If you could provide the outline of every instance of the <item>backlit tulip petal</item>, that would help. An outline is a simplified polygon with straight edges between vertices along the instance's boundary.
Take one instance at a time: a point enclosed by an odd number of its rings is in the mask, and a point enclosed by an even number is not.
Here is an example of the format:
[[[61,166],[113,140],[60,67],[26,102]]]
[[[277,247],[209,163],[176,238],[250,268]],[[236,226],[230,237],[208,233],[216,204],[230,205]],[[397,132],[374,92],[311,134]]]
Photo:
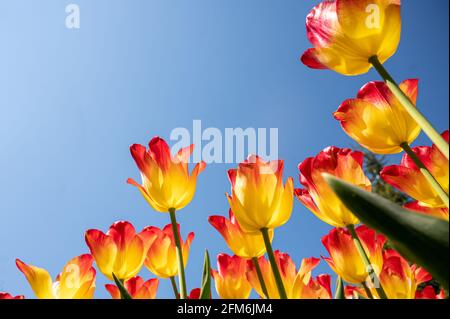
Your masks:
[[[228,174],[232,187],[232,196],[227,196],[231,208],[241,228],[246,232],[258,232],[263,228],[273,229],[286,223],[290,217],[293,207],[293,178],[289,178],[284,186],[282,176],[284,164],[282,160],[265,162],[258,156],[251,155],[247,160],[239,164],[238,168],[229,170]]]
[[[319,275],[315,278],[312,277],[312,270],[318,266],[320,259],[311,257],[303,259],[295,280],[293,290],[293,294],[292,298],[297,299],[332,299],[331,284],[331,276],[326,274]]]
[[[22,295],[14,296],[6,292],[0,292],[0,300],[5,299],[24,299],[24,296]]]
[[[334,114],[335,119],[339,121],[344,131],[357,142],[364,147],[375,153],[384,154],[390,154],[399,153],[403,151],[401,144],[406,143],[410,144],[416,139],[420,132],[420,128],[416,121],[412,118],[398,100],[393,95],[384,82],[370,82],[360,89],[357,98],[345,100]],[[401,83],[400,87],[403,91],[411,100],[415,104],[418,92],[418,80],[414,79],[410,79]]]
[[[369,57],[377,56],[382,64],[395,53],[399,43],[401,31],[400,0],[328,0],[319,4],[311,10],[306,19],[307,36],[313,47],[305,52],[301,59],[304,64],[312,68],[319,69],[328,68],[345,75],[355,75],[365,73],[370,69]]]
[[[265,253],[266,251],[265,245],[261,234],[257,233],[246,233],[242,231],[234,215],[230,208],[229,213],[229,219],[227,219],[223,216],[210,216],[208,220],[211,225],[218,230],[225,240],[227,244],[234,254],[243,258],[248,258],[259,257]],[[269,230],[269,235],[272,240],[273,237],[273,230]]]
[[[436,293],[434,288],[432,287],[434,286],[428,285],[430,286],[425,286],[421,291],[417,290],[415,295],[415,299],[445,299],[446,297],[444,289],[442,289],[438,292],[440,293]]]
[[[124,286],[130,295],[134,299],[155,299],[159,283],[159,281],[157,278],[151,279],[145,282],[141,277],[136,276],[129,279],[124,282]],[[105,287],[111,295],[113,299],[121,299],[121,295],[118,287],[114,285],[110,284],[106,284]]]
[[[301,183],[307,189],[296,189],[295,194],[299,200],[321,220],[335,227],[344,227],[351,224],[356,224],[360,221],[351,213],[328,185],[322,175],[324,172],[335,176],[345,181],[369,191],[371,190],[371,183],[364,173],[362,165],[364,155],[360,152],[347,149],[342,149],[335,147],[328,147],[321,152],[315,157],[308,158],[299,164],[300,178]]]
[[[143,196],[154,209],[160,212],[167,212],[172,208],[178,210],[186,206],[192,199],[195,193],[197,177],[204,168],[206,165],[203,161],[197,164],[189,175],[188,162],[190,155],[193,151],[194,145],[181,149],[176,155],[172,156],[169,147],[165,141],[158,137],[154,137],[149,143],[148,151],[143,145],[135,144],[130,147],[130,151],[140,171],[142,180],[142,186],[132,179],[128,179],[128,183],[137,187]]]
[[[89,299],[93,298],[95,287],[96,272],[92,265],[94,260],[92,256],[88,254],[84,254],[70,260],[64,267],[62,271],[53,282],[48,272],[45,270],[32,265],[27,265],[17,258],[16,264],[19,269],[25,276],[38,299]]]
[[[154,239],[149,247],[145,260],[145,266],[158,277],[167,278],[175,276],[178,274],[178,267],[176,253],[176,247],[171,224],[167,224],[162,230],[156,227],[152,226],[145,228],[143,232],[148,233],[148,235]],[[191,244],[195,234],[191,231],[188,235],[184,243],[180,235],[181,244],[183,252],[183,262],[185,267],[187,263]],[[180,228],[178,224],[178,232],[180,232]]]
[[[417,288],[420,284],[428,281],[433,278],[422,268],[415,265],[410,265],[406,260],[393,250],[390,249],[383,252],[383,256],[384,260],[383,264],[383,268],[379,276],[382,285],[389,299],[415,299]]]
[[[353,239],[348,230],[341,228],[335,228],[330,231],[330,233],[322,238],[322,242],[331,257],[323,259],[329,264],[333,271],[349,283],[358,284],[365,282],[368,276],[368,272],[354,243]],[[373,269],[377,274],[381,271],[383,264],[382,250],[386,240],[384,236],[363,225],[356,228],[356,232],[361,241],[364,248],[371,262]]]
[[[126,280],[136,275],[140,270],[144,262],[147,251],[154,239],[151,235],[143,231],[137,235],[132,223],[124,221],[118,221],[111,226],[106,234],[99,230],[93,229],[87,231],[85,235],[85,239],[100,271],[111,281],[113,272],[116,277],[122,280]]]
[[[405,204],[404,207],[413,211],[422,213],[433,216],[439,218],[444,219],[448,221],[449,219],[449,209],[446,207],[439,207],[435,208],[421,205],[421,203],[417,201],[416,201]]]
[[[214,279],[216,290],[220,298],[225,299],[248,299],[252,288],[246,277],[247,264],[246,260],[238,256],[230,256],[226,254],[218,254],[217,261],[218,270],[212,270],[211,274]]]
[[[344,289],[345,298],[348,299],[361,299],[361,297],[367,299],[369,299],[363,287],[361,286],[354,286],[346,285]]]
[[[438,194],[429,183],[409,156],[404,153],[400,165],[393,165],[385,167],[380,173],[384,181],[419,201],[420,205],[435,208],[444,208],[445,204]],[[449,189],[449,162],[434,144],[432,147],[422,146],[411,148],[414,152],[431,173],[447,194]],[[448,131],[441,135],[448,141]]]

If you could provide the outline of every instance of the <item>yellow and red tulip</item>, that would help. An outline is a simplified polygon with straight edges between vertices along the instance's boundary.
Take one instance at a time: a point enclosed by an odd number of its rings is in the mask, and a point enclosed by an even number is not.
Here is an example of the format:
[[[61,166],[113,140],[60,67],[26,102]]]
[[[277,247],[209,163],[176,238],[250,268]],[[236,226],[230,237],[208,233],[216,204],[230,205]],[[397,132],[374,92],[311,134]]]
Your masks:
[[[430,285],[427,285],[429,286],[425,286],[422,290],[416,290],[415,299],[445,299],[446,297],[446,295],[444,289],[442,289],[438,292],[440,293],[436,293],[434,288]]]
[[[324,259],[338,276],[350,283],[357,284],[365,283],[368,276],[368,270],[363,262],[350,233],[346,229],[340,228],[334,228],[328,234],[322,238],[322,242],[331,257]],[[375,273],[379,274],[383,266],[383,257],[382,253],[386,238],[382,235],[377,233],[366,226],[363,225],[356,228],[356,232],[361,241],[363,247],[368,256]]]
[[[246,160],[238,165],[238,169],[232,169],[227,172],[232,186],[232,195],[227,195],[230,206],[240,226],[244,232],[259,232],[262,228],[273,229],[286,223],[290,218],[293,207],[293,179],[289,178],[284,186],[282,178],[284,163],[282,160],[264,162],[260,157],[252,155]]]
[[[95,229],[91,229],[86,232],[85,237],[86,242],[96,263],[98,268],[108,279],[113,280],[112,273],[120,280],[126,280],[136,276],[142,267],[149,247],[153,240],[152,235],[144,231],[140,233],[136,234],[135,229],[131,223],[124,221],[118,221],[111,226],[106,234],[99,230]]]
[[[158,277],[169,278],[178,275],[178,268],[176,252],[176,246],[171,224],[167,224],[162,230],[157,227],[152,226],[145,228],[143,232],[147,233],[153,240],[149,247],[144,263],[147,268]],[[191,242],[194,238],[194,232],[189,233],[185,242],[180,237],[183,256],[183,263],[185,267],[187,265]],[[180,228],[178,224],[178,231],[180,234]]]
[[[286,292],[288,298],[292,298],[293,292],[293,285],[297,274],[296,267],[290,256],[277,250],[274,253],[275,258]],[[270,299],[280,299],[279,291],[278,291],[275,279],[269,261],[262,255],[258,260],[264,282]],[[247,278],[249,282],[261,298],[265,298],[264,294],[257,275],[256,269],[252,261],[248,259],[247,264]]]
[[[222,235],[232,252],[236,255],[243,258],[261,257],[266,251],[265,245],[262,236],[257,233],[247,233],[243,232],[236,219],[231,209],[229,211],[229,219],[227,219],[223,216],[210,216],[208,219],[209,223]],[[269,234],[271,239],[273,238],[273,230],[269,230]]]
[[[393,165],[385,167],[380,173],[384,181],[419,201],[421,206],[434,207],[432,208],[445,207],[445,203],[427,180],[413,161],[407,154],[404,154],[401,161],[400,165]],[[432,147],[426,146],[413,147],[413,151],[438,182],[446,193],[448,193],[449,187],[449,162],[434,144]],[[449,135],[447,130],[442,135],[447,142]]]
[[[418,201],[414,201],[404,205],[404,207],[410,210],[428,215],[447,220],[448,222],[449,218],[449,209],[446,207],[432,207],[424,206]]]
[[[14,296],[9,293],[5,292],[0,292],[0,300],[5,299],[24,299],[24,296],[22,295]]]
[[[360,299],[361,297],[366,299],[370,299],[369,298],[363,287],[359,286],[356,286],[346,285],[344,289],[344,294],[346,299]]]
[[[331,284],[331,276],[327,274],[318,275],[315,279],[312,276],[312,270],[318,266],[320,259],[311,257],[303,259],[295,280],[293,290],[293,294],[292,298],[297,299],[332,299]]]
[[[307,189],[296,189],[295,193],[298,199],[320,219],[329,224],[336,227],[344,227],[359,223],[358,218],[351,213],[333,191],[323,177],[322,174],[327,173],[335,176],[345,181],[369,191],[371,190],[371,181],[365,176],[362,165],[364,157],[363,153],[346,149],[342,149],[333,146],[325,149],[315,157],[311,157],[299,164],[300,178],[301,183]]]
[[[391,299],[415,299],[417,289],[419,285],[432,279],[431,275],[422,268],[415,265],[411,265],[395,251],[391,249],[383,251],[383,255],[384,261],[382,270],[379,276],[380,282],[384,289],[388,298]]]
[[[19,270],[24,274],[34,293],[38,299],[89,299],[93,298],[95,287],[96,272],[92,265],[94,260],[92,256],[88,254],[84,254],[72,259],[66,264],[61,272],[54,281],[46,270],[35,266],[26,264],[17,258],[16,263]]]
[[[154,278],[144,282],[143,278],[136,276],[125,281],[123,285],[133,299],[155,299],[156,297],[159,281],[157,278]],[[121,299],[121,295],[120,291],[118,287],[112,284],[106,284],[105,287],[112,297],[114,299]]]
[[[158,137],[154,137],[149,143],[149,149],[142,145],[135,144],[130,147],[130,151],[141,173],[142,186],[129,177],[128,182],[137,187],[148,203],[158,212],[167,212],[171,209],[179,210],[186,206],[192,199],[195,193],[198,174],[205,168],[205,163],[201,162],[196,165],[191,173],[189,173],[188,162],[190,156],[194,148],[193,144],[185,148],[180,149],[176,155],[172,156],[168,144],[162,139]]]
[[[307,36],[313,47],[305,52],[301,59],[304,64],[314,69],[330,69],[345,75],[356,75],[366,73],[371,67],[369,59],[376,55],[382,64],[394,54],[399,44],[401,29],[400,0],[337,0],[335,1],[324,1],[312,9],[308,15],[306,21]]]
[[[420,127],[417,123],[409,114],[393,94],[384,82],[369,82],[361,88],[358,93],[357,98],[344,101],[333,115],[340,122],[343,129],[350,137],[364,147],[375,153],[384,154],[391,154],[403,152],[401,145],[403,143],[411,144],[417,137],[421,131]],[[418,92],[418,80],[414,79],[410,79],[400,83],[400,87],[415,105]]]
[[[226,254],[219,254],[217,258],[217,264],[218,270],[212,270],[211,274],[214,279],[216,290],[220,298],[225,299],[248,299],[252,288],[246,277],[247,265],[246,260],[238,256],[230,256]]]

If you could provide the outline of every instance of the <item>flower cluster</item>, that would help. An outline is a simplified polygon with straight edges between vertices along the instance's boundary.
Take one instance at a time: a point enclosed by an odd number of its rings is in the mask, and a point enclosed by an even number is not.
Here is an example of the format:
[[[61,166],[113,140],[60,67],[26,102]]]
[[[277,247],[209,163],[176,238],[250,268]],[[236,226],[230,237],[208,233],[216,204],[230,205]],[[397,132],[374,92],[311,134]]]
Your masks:
[[[389,235],[381,233],[376,226],[363,224],[353,209],[347,205],[329,183],[327,176],[333,176],[363,192],[372,192],[372,185],[363,168],[364,154],[360,151],[330,145],[314,156],[305,159],[298,164],[300,188],[295,188],[293,177],[283,180],[284,160],[267,161],[254,154],[228,172],[231,190],[227,195],[229,216],[211,216],[207,219],[223,238],[233,255],[221,253],[217,256],[217,269],[206,268],[206,278],[213,278],[218,297],[229,299],[248,299],[253,291],[261,298],[318,299],[344,298],[409,299],[419,298],[436,299],[446,298],[444,290],[431,285],[432,275],[423,266],[403,255],[394,246],[388,245]],[[410,216],[429,216],[429,221],[449,222],[448,193],[449,188],[448,131],[438,134],[415,107],[418,94],[418,79],[408,79],[397,85],[381,65],[396,52],[401,32],[400,0],[327,1],[314,7],[306,19],[307,35],[313,47],[303,54],[301,61],[311,68],[332,70],[345,75],[359,75],[374,67],[383,76],[384,82],[370,82],[362,87],[355,98],[345,100],[333,114],[346,134],[363,147],[377,154],[393,154],[404,152],[400,165],[385,166],[380,173],[382,179],[411,198],[401,213]],[[185,270],[194,233],[190,233],[183,239],[175,215],[193,200],[198,176],[207,166],[201,161],[190,172],[188,163],[194,144],[172,154],[167,143],[161,137],[153,137],[147,147],[135,144],[129,148],[141,176],[141,184],[130,178],[127,182],[136,187],[152,209],[169,215],[170,223],[161,229],[154,226],[145,227],[139,233],[129,221],[116,221],[105,233],[97,229],[86,230],[85,239],[89,253],[71,259],[53,281],[47,270],[16,260],[17,267],[25,276],[37,298],[50,299],[94,298],[96,269],[112,282],[104,286],[112,298],[156,299],[159,280],[170,280],[174,291],[174,297],[184,299],[212,298],[207,285],[188,291]],[[272,248],[275,230],[288,222],[293,211],[295,197],[319,219],[334,228],[321,239],[328,256],[304,258],[298,266],[289,254]],[[312,274],[322,259],[336,275],[341,286],[333,294],[331,274]],[[422,130],[429,136],[433,143],[429,146],[410,147]],[[379,16],[367,27],[368,6],[376,6]],[[144,279],[138,275],[144,267],[158,278]],[[22,299],[7,293],[0,293],[0,299]]]

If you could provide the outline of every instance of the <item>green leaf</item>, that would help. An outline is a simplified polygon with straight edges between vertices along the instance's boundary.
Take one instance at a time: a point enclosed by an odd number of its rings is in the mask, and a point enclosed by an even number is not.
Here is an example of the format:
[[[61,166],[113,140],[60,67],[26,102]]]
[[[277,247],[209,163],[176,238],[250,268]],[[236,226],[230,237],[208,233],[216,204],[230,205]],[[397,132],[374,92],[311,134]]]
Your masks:
[[[407,210],[375,194],[370,193],[360,188],[338,179],[328,174],[324,174],[323,176],[334,191],[347,207],[364,223],[387,236],[397,251],[408,260],[422,266],[448,290],[449,286],[449,223],[441,219]]]
[[[345,297],[344,288],[344,284],[342,279],[339,275],[337,278],[336,285],[335,298],[333,299],[346,299]]]
[[[125,287],[124,287],[122,282],[116,277],[114,273],[112,273],[112,276],[119,290],[121,295],[121,299],[132,299],[132,298]]]
[[[201,290],[199,299],[210,299],[211,297],[211,270],[209,254],[207,250],[205,250],[204,264],[203,267],[202,279]]]

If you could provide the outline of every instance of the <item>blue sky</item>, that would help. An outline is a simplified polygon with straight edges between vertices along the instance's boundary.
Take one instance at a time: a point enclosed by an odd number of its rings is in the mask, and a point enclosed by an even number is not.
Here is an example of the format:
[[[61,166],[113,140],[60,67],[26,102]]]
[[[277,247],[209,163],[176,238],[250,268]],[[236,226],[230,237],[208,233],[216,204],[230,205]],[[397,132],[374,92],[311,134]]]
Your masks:
[[[318,1],[230,0],[159,1],[78,0],[68,1],[54,0],[32,1],[16,0],[0,2],[0,150],[0,224],[0,290],[32,297],[32,291],[14,263],[15,257],[47,269],[54,277],[71,257],[88,252],[83,233],[90,228],[106,229],[117,220],[129,220],[139,229],[149,225],[163,226],[169,223],[168,215],[152,211],[135,188],[124,182],[129,177],[140,177],[128,149],[132,143],[146,144],[156,134],[168,139],[172,129],[179,127],[191,128],[193,119],[201,119],[203,127],[279,128],[279,157],[285,160],[285,176],[294,176],[298,188],[298,163],[329,145],[348,147],[356,145],[344,133],[331,114],[344,99],[354,96],[363,83],[380,78],[374,71],[359,77],[345,77],[332,72],[310,70],[299,62],[299,56],[308,46],[304,24],[305,16]],[[403,26],[400,48],[386,65],[396,79],[420,78],[418,106],[440,131],[448,128],[449,81],[448,0],[405,1],[402,8]],[[196,234],[187,268],[188,288],[199,287],[204,249],[208,248],[213,258],[220,252],[230,252],[220,236],[206,221],[211,214],[227,214],[228,206],[224,193],[230,190],[226,172],[230,164],[212,164],[200,175],[196,195],[192,203],[178,214],[183,236],[193,230]],[[290,222],[276,230],[274,248],[289,252],[298,266],[302,258],[326,254],[319,239],[331,229],[296,201]],[[65,27],[65,5],[77,3],[81,10],[81,28],[73,31]],[[96,297],[108,297],[103,285],[107,281],[98,274]],[[169,282],[163,280],[157,297],[172,297]],[[323,262],[315,274],[331,271]],[[428,144],[428,140],[421,134],[415,145]],[[145,278],[154,277],[144,269],[141,274]]]

